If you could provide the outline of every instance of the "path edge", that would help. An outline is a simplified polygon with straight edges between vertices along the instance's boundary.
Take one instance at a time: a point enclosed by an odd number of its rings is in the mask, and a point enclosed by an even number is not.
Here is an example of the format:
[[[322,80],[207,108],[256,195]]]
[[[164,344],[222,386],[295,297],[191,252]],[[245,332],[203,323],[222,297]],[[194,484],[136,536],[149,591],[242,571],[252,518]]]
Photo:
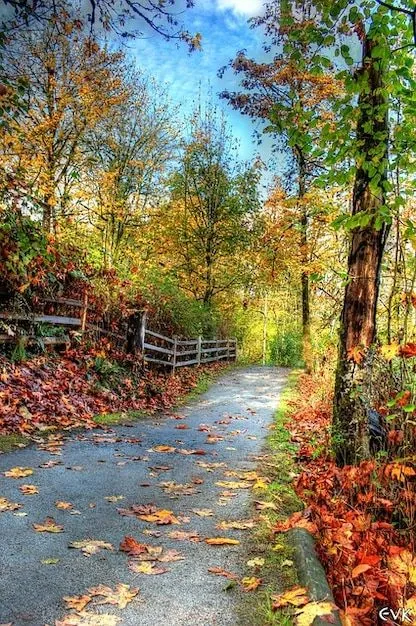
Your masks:
[[[315,539],[306,529],[298,528],[292,528],[287,534],[294,548],[294,556],[298,574],[299,582],[304,586],[308,588],[311,600],[315,602],[328,601],[335,604],[333,595],[328,583],[324,569],[317,555],[315,547]],[[338,611],[334,610],[332,613],[332,619],[331,623],[337,626],[342,626]],[[328,621],[316,616],[312,626],[328,626]]]

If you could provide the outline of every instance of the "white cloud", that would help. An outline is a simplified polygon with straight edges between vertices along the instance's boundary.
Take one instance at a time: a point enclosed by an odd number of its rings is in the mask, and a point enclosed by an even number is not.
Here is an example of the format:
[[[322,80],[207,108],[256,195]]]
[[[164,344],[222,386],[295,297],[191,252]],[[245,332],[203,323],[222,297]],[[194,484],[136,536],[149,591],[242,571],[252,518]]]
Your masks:
[[[263,8],[264,0],[216,0],[217,6],[220,10],[231,10],[235,13],[249,17],[261,14]]]

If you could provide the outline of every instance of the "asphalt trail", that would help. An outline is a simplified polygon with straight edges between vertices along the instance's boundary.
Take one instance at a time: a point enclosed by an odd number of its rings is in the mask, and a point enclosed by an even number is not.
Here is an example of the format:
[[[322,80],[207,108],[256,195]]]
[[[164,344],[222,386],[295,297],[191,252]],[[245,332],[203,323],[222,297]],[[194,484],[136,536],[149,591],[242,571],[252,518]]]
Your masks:
[[[0,497],[23,505],[19,510],[0,512],[0,625],[11,623],[15,626],[51,626],[72,612],[66,610],[62,597],[85,594],[89,588],[102,584],[112,587],[124,583],[140,589],[139,595],[123,609],[108,604],[97,606],[93,601],[85,609],[95,614],[108,613],[119,616],[121,626],[235,626],[238,593],[223,591],[227,579],[207,573],[209,567],[217,566],[241,575],[248,575],[244,565],[244,540],[249,530],[217,530],[214,525],[223,520],[244,520],[251,516],[251,489],[225,488],[214,484],[218,481],[241,482],[241,478],[227,476],[226,472],[252,470],[256,468],[256,456],[260,453],[287,374],[286,370],[263,367],[249,367],[235,370],[223,376],[199,399],[172,414],[137,421],[133,425],[72,435],[65,440],[60,456],[34,446],[0,456]],[[128,566],[129,557],[117,548],[127,534],[143,543],[179,551],[185,559],[154,565],[167,568],[169,572],[159,575],[148,575],[132,572]],[[150,503],[189,519],[178,525],[158,525],[129,516],[121,516],[117,509]],[[79,549],[69,549],[67,544],[88,538],[105,541],[115,546],[113,551],[103,550],[86,558]],[[32,525],[43,521],[48,515],[65,528],[62,533],[35,532]],[[165,491],[159,484],[166,481],[189,486],[191,494],[178,496]],[[241,540],[238,546],[210,546],[205,543],[204,538],[219,536]],[[6,477],[3,472],[17,466],[34,468],[33,475],[18,479]],[[179,530],[197,532],[200,542],[169,538],[168,533]],[[39,494],[25,495],[18,489],[22,484],[37,485]],[[58,500],[73,504],[73,510],[60,510],[54,505]],[[211,509],[214,516],[200,517],[192,509]],[[175,452],[159,452],[151,449],[161,445],[175,447]],[[180,454],[178,450],[203,450],[206,455]],[[159,537],[142,534],[146,530],[162,532]],[[221,467],[204,467],[201,463],[224,463]],[[109,502],[107,496],[124,496],[117,501]],[[219,496],[224,491],[235,494],[224,499]],[[55,564],[41,561],[60,559]],[[209,433],[215,442],[207,443]],[[173,469],[148,469],[163,466]]]

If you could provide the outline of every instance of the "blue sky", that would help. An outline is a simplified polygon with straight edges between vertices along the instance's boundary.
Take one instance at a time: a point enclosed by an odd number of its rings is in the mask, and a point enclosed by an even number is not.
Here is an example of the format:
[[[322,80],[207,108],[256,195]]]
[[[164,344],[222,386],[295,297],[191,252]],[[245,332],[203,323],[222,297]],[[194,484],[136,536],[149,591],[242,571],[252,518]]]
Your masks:
[[[220,101],[217,95],[221,90],[238,88],[238,81],[229,71],[221,80],[217,75],[218,70],[232,59],[239,50],[246,49],[249,55],[257,59],[263,55],[262,46],[262,34],[260,29],[251,29],[247,21],[251,17],[261,12],[263,0],[196,0],[196,7],[184,14],[185,27],[190,33],[200,32],[202,36],[202,51],[189,54],[185,45],[166,42],[156,35],[135,41],[131,54],[138,67],[155,78],[159,83],[167,85],[170,98],[174,104],[180,105],[181,112],[184,116],[191,112],[200,92],[203,101],[205,95],[211,91],[213,99],[224,112],[240,145],[240,155],[242,160],[250,160],[260,153],[264,161],[269,159],[270,151],[266,146],[258,146],[252,141],[253,121],[232,110],[225,101]]]

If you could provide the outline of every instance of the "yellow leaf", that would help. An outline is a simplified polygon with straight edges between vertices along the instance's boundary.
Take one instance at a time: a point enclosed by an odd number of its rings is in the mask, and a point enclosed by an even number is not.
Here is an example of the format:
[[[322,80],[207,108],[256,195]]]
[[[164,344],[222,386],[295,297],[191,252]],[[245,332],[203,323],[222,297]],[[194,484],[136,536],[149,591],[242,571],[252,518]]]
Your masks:
[[[296,626],[312,626],[314,621],[316,617],[331,615],[333,610],[337,610],[337,607],[333,603],[329,602],[310,602],[304,606],[296,612],[297,617],[296,620]]]
[[[11,511],[19,509],[23,505],[9,501],[7,498],[1,497],[0,498],[0,512],[7,511]]]
[[[37,486],[28,484],[24,484],[19,487],[19,490],[25,495],[34,495],[39,493],[39,489]]]
[[[205,542],[210,545],[237,545],[240,543],[238,540],[222,537],[217,537],[215,538],[209,538],[205,539]]]
[[[296,586],[283,593],[272,596],[273,605],[273,609],[275,610],[281,607],[284,607],[290,605],[297,606],[301,606],[309,602],[308,592],[305,587]]]
[[[391,361],[394,357],[398,356],[399,352],[399,346],[398,344],[394,342],[394,343],[382,345],[379,350],[382,357],[386,359],[387,361]]]
[[[219,481],[215,482],[216,487],[217,486],[229,489],[241,489],[250,488],[250,485],[251,486],[249,482],[243,482],[223,481]]]
[[[73,508],[73,506],[71,503],[63,501],[56,501],[55,504],[56,508],[63,510],[69,510]]]
[[[85,556],[89,557],[94,554],[98,553],[102,549],[106,549],[112,551],[114,550],[113,544],[102,541],[103,540],[85,539],[87,540],[75,541],[69,544],[69,547],[72,548],[80,549]]]
[[[109,604],[118,606],[120,608],[124,608],[139,594],[139,589],[135,588],[130,588],[130,586],[126,584],[118,583],[114,590],[107,586],[101,585],[88,589],[89,593],[94,596],[103,596],[103,599],[97,600],[96,604]]]
[[[157,445],[152,448],[153,451],[158,452],[168,453],[173,452],[177,449],[176,448],[168,445]]]
[[[21,478],[26,477],[32,474],[33,474],[33,469],[24,467],[18,467],[20,466],[12,468],[9,470],[4,472],[5,477],[17,478]]]
[[[245,592],[253,591],[259,587],[262,581],[260,578],[254,577],[245,577],[241,579],[241,584]]]
[[[168,569],[160,567],[148,561],[143,561],[139,563],[134,561],[129,562],[129,567],[133,572],[148,575],[156,575],[163,574],[169,571]]]
[[[210,509],[192,509],[193,512],[197,515],[201,517],[209,517],[214,515],[213,511]]]

